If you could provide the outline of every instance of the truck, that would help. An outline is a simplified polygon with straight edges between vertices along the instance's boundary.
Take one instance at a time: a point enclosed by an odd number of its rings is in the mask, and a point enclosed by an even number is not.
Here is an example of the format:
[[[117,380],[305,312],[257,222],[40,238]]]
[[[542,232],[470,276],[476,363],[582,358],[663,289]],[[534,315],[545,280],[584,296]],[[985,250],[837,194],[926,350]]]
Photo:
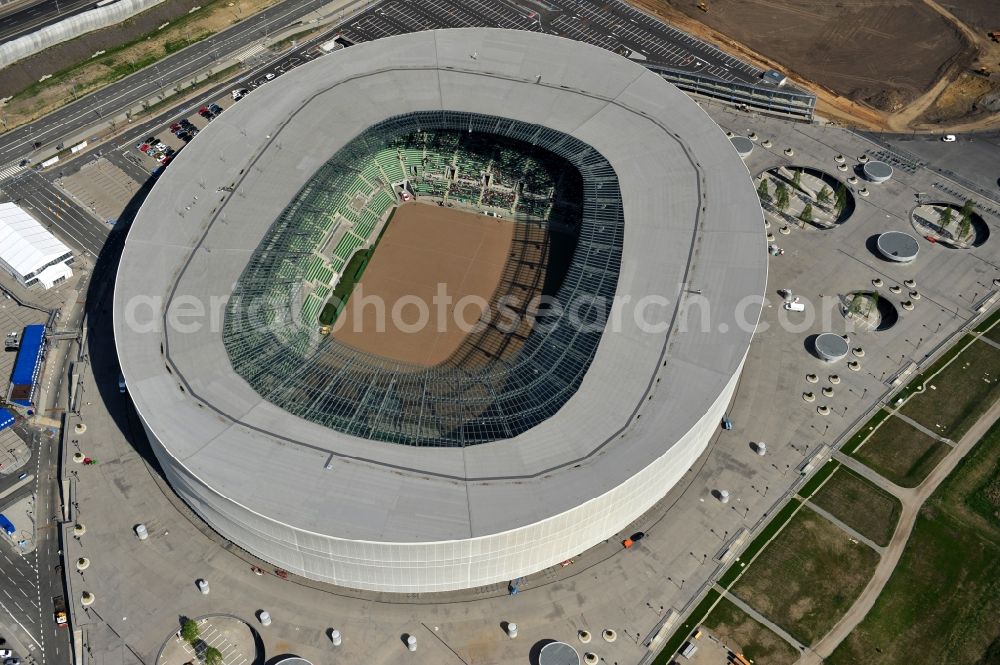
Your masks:
[[[66,628],[68,623],[66,607],[64,597],[61,595],[53,597],[54,613],[54,617],[58,628]]]

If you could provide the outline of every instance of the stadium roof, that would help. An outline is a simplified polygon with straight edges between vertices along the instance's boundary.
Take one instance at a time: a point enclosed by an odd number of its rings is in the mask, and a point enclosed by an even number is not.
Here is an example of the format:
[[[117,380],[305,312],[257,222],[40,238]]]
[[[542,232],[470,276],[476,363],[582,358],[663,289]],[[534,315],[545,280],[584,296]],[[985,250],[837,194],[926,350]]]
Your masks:
[[[22,276],[31,275],[46,265],[70,252],[69,248],[54,236],[37,221],[15,203],[0,203],[0,258]]]
[[[317,59],[257,89],[218,118],[181,153],[149,195],[129,235],[119,269],[114,306],[116,344],[133,401],[146,426],[187,472],[213,491],[259,515],[304,531],[348,539],[396,542],[457,540],[502,532],[553,517],[611,491],[687,438],[741,369],[758,316],[767,274],[762,212],[748,171],[719,127],[690,98],[643,67],[602,49],[550,35],[488,29],[458,29],[415,33],[362,44]],[[271,224],[314,172],[349,140],[382,119],[432,109],[498,115],[555,129],[594,147],[608,160],[618,177],[626,222],[617,297],[637,305],[656,295],[666,326],[650,332],[630,315],[612,321],[578,390],[554,416],[516,437],[464,448],[414,448],[355,438],[293,416],[263,398],[232,370],[216,317],[189,318],[192,311],[225,301]],[[184,300],[185,318],[167,317],[166,304]],[[682,329],[690,305],[693,325],[708,315],[709,328]]]

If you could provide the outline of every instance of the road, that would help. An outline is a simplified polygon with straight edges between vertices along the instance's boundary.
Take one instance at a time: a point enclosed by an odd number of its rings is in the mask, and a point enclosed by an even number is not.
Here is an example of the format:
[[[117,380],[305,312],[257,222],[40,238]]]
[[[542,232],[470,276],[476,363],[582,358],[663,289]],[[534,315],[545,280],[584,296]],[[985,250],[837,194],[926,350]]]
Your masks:
[[[0,18],[0,43],[12,40],[68,17],[94,7],[95,0],[44,0],[28,6],[16,9]]]
[[[208,38],[101,90],[73,102],[28,125],[22,126],[0,135],[0,166],[36,156],[35,143],[45,146],[58,143],[65,138],[92,126],[103,117],[115,115],[144,99],[211,66],[225,56],[292,24],[299,18],[327,4],[330,0],[298,0],[279,4],[248,18],[223,32]]]
[[[55,230],[56,234],[95,257],[99,254],[109,231],[108,226],[83,208],[58,189],[45,175],[30,169],[22,172],[15,178],[4,182],[0,186],[10,200],[29,211],[48,228]]]

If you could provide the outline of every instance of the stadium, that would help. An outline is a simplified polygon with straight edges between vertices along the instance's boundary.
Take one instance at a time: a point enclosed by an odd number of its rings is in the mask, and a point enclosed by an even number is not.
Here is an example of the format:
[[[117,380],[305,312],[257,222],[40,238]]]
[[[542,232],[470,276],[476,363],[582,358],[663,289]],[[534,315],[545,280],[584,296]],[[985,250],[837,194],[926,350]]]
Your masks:
[[[114,321],[117,350],[131,398],[170,486],[213,528],[237,546],[285,570],[319,581],[379,592],[414,593],[457,590],[505,582],[558,564],[613,536],[646,512],[682,478],[714,436],[737,384],[760,310],[767,275],[762,213],[749,174],[722,131],[691,99],[642,66],[599,48],[553,36],[495,29],[453,29],[401,35],[334,52],[261,87],[220,116],[185,149],[152,189],[129,232],[116,279]],[[436,327],[419,320],[378,326],[378,307],[359,307],[375,296],[395,314],[415,302],[430,302],[445,286],[454,301],[444,312],[469,324]]]

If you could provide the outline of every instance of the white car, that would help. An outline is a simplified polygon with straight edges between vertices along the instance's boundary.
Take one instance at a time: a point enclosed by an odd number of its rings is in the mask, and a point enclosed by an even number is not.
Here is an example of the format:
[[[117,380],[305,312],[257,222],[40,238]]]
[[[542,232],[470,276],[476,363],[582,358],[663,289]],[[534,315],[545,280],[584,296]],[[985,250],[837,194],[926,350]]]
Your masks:
[[[956,135],[952,134],[948,134],[943,137],[942,136],[942,141],[947,142],[955,142],[957,139]]]
[[[268,72],[270,73],[265,74],[265,80],[269,81],[274,79],[277,76],[273,73]]]
[[[13,654],[12,650],[6,649],[0,649],[0,658],[7,658],[12,656]]]
[[[208,582],[203,579],[198,579],[196,583],[200,591],[204,595],[208,595],[210,591]]]

